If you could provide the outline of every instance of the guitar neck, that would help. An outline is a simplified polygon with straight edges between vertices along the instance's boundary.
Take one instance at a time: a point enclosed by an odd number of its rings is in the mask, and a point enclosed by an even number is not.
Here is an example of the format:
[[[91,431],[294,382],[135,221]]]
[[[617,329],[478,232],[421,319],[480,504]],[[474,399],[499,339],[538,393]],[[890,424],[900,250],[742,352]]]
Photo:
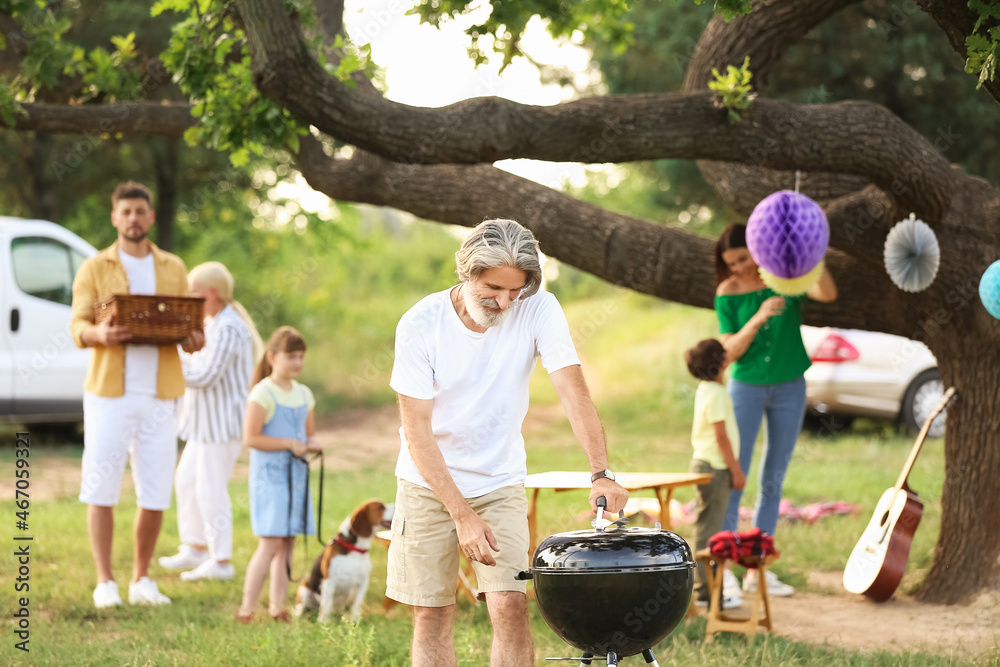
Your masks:
[[[925,421],[920,432],[894,488],[895,490],[894,497],[904,486],[915,462],[933,421],[945,408],[954,396],[955,392],[954,387],[950,387],[945,393],[939,403]]]

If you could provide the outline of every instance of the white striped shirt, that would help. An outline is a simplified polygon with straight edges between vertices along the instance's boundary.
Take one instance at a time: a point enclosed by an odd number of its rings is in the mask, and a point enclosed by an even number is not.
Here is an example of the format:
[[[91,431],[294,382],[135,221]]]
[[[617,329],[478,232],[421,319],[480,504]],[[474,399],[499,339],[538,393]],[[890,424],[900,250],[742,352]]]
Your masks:
[[[187,442],[193,440],[203,443],[221,443],[240,439],[250,381],[253,370],[253,343],[249,329],[235,310],[227,306],[212,319],[205,331],[206,342],[203,349],[192,354],[182,353],[181,358],[184,377],[187,386],[179,419],[179,437]]]

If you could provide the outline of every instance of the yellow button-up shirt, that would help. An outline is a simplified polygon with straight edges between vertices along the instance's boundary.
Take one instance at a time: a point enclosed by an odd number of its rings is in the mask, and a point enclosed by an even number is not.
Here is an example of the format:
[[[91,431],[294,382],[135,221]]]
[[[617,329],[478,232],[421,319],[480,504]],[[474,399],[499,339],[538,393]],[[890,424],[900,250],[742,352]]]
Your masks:
[[[71,331],[75,344],[79,347],[85,347],[82,339],[84,330],[95,323],[94,303],[116,294],[130,293],[127,276],[118,256],[118,242],[84,261],[77,272],[73,286]],[[124,382],[125,372],[124,365],[125,351],[122,345],[93,347],[84,387],[87,392],[103,397],[121,397],[125,392]],[[186,268],[182,260],[174,254],[160,249],[147,240],[153,255],[157,294],[183,296],[189,293]],[[185,385],[177,345],[165,345],[158,348],[157,397],[161,399],[173,399],[184,395]]]

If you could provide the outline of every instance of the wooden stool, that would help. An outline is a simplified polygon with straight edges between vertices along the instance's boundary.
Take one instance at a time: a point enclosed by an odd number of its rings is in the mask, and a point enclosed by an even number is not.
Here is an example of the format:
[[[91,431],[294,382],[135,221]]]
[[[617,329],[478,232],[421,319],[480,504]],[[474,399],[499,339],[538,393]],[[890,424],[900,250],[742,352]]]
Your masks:
[[[464,553],[459,549],[461,554],[460,557],[460,566],[456,588],[456,592],[462,594],[475,606],[480,605],[479,596],[479,592],[474,584],[475,574],[470,562],[466,559]],[[391,530],[383,530],[375,533],[374,537],[376,541],[382,543],[387,549],[391,543],[391,538],[392,534]],[[388,597],[384,597],[383,604],[383,610],[387,611],[398,602]]]
[[[756,556],[743,557],[738,563],[745,566],[754,565],[759,571],[757,589],[751,604],[751,615],[747,617],[739,617],[724,613],[721,607],[722,600],[723,572],[727,559],[719,559],[706,549],[697,552],[696,558],[704,564],[709,591],[708,621],[706,628],[706,643],[711,642],[717,632],[736,632],[743,633],[751,637],[756,634],[758,627],[763,627],[768,630],[773,630],[765,575],[768,566],[778,558],[777,554],[768,555],[762,559]]]

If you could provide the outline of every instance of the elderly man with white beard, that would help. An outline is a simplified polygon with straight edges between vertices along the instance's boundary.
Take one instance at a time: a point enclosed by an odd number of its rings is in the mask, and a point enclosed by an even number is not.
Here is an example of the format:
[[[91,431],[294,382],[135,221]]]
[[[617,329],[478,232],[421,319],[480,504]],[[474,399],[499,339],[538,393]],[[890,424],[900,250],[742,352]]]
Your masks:
[[[513,220],[493,219],[479,223],[456,254],[458,285],[423,298],[403,316],[396,331],[395,358],[390,385],[397,393],[401,417],[401,448],[396,468],[398,483],[389,560],[386,596],[414,607],[414,632],[411,657],[413,666],[449,667],[456,664],[452,632],[460,548],[475,568],[480,592],[484,594],[494,632],[490,663],[493,667],[534,664],[525,583],[514,576],[528,567],[527,501],[524,488],[527,473],[525,446],[520,430],[528,408],[528,381],[540,356],[593,472],[590,502],[595,511],[598,496],[607,497],[607,510],[617,515],[629,493],[616,482],[609,468],[604,430],[590,396],[563,311],[553,295],[540,290],[541,276],[537,242],[530,231]]]

